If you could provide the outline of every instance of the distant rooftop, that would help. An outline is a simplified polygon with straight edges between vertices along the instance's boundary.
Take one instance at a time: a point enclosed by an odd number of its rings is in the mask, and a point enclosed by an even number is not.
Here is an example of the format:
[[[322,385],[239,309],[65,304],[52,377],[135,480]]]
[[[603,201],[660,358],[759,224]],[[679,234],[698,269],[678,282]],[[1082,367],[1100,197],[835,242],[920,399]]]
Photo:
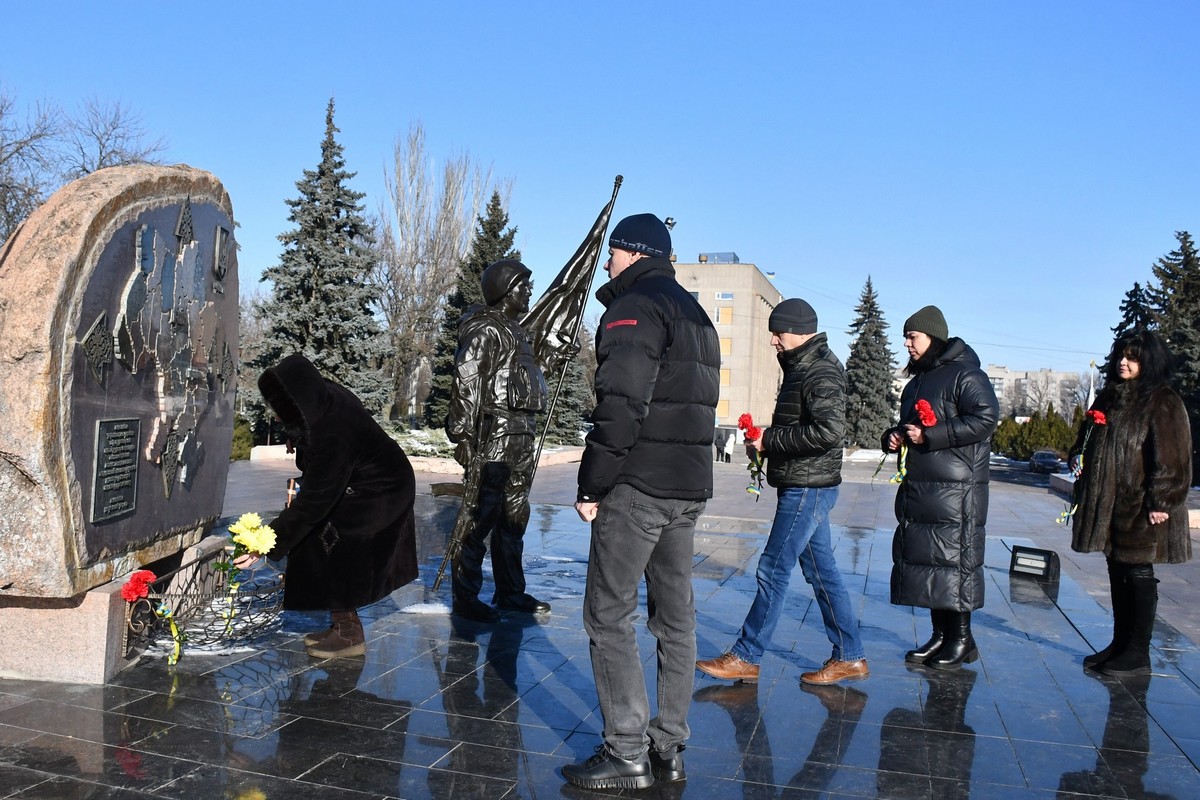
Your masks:
[[[699,261],[703,263],[728,264],[736,264],[741,262],[738,256],[735,252],[709,252],[709,253],[699,253]]]

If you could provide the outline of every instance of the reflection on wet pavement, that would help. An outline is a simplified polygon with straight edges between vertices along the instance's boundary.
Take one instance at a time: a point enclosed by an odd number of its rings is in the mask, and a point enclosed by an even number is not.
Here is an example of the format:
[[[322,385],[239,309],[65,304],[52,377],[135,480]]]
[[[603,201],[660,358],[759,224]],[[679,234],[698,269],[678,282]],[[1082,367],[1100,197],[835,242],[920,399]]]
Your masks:
[[[600,740],[601,723],[580,614],[589,532],[568,506],[536,505],[525,544],[530,592],[553,603],[554,613],[541,619],[513,613],[494,626],[467,622],[448,616],[448,588],[429,590],[452,512],[449,499],[420,498],[422,578],[362,613],[368,637],[366,658],[317,662],[306,655],[300,636],[326,623],[319,615],[287,614],[281,630],[235,653],[188,653],[173,670],[160,658],[146,658],[102,687],[0,680],[0,798],[402,798],[605,797],[564,786],[560,767],[588,756]],[[758,685],[725,684],[697,674],[686,758],[688,782],[610,796],[709,798],[1147,797],[1185,799],[1200,795],[1200,657],[1191,641],[1161,622],[1156,634],[1152,676],[1121,681],[1086,673],[1079,662],[1109,631],[1108,613],[1067,577],[1051,588],[1008,574],[1008,544],[1024,542],[1008,535],[988,540],[988,603],[973,619],[982,660],[958,672],[938,672],[905,664],[902,653],[927,637],[928,614],[888,603],[891,531],[856,509],[883,505],[869,484],[845,484],[835,542],[839,561],[857,597],[872,677],[849,686],[802,686],[798,674],[819,666],[829,651],[817,610],[803,581],[795,581]],[[697,533],[695,569],[700,654],[719,653],[733,640],[754,593],[754,568],[769,522],[711,516]],[[654,642],[639,618],[638,645],[653,686]]]

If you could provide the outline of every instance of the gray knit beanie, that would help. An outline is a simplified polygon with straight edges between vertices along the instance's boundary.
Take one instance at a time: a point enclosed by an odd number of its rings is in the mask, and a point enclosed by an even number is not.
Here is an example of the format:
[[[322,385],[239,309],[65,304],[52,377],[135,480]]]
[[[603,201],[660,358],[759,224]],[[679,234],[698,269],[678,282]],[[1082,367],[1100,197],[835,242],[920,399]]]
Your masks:
[[[916,312],[905,321],[903,329],[904,333],[915,331],[924,333],[931,337],[944,341],[949,339],[948,327],[943,314],[940,309],[932,305],[927,305]]]

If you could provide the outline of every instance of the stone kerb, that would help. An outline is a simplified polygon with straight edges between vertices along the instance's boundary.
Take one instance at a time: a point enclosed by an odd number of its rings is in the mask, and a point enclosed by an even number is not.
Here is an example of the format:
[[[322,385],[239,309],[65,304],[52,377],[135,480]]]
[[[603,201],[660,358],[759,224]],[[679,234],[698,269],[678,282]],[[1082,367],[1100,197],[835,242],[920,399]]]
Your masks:
[[[0,597],[72,597],[197,542],[221,512],[230,455],[238,346],[236,249],[231,201],[215,176],[187,166],[140,166],[104,169],[63,187],[15,231],[0,251],[0,508]]]

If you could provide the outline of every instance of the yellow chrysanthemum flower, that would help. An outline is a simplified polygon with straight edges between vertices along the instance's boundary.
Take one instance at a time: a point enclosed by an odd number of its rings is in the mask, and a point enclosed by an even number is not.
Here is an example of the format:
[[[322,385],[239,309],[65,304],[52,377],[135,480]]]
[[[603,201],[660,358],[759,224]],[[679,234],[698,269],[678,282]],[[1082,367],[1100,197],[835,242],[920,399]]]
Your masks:
[[[230,533],[235,535],[244,533],[261,527],[263,523],[260,515],[253,513],[244,513],[229,529]]]
[[[263,525],[236,533],[233,537],[234,542],[245,547],[247,551],[255,553],[266,553],[274,548],[276,540],[276,533],[270,526]]]

